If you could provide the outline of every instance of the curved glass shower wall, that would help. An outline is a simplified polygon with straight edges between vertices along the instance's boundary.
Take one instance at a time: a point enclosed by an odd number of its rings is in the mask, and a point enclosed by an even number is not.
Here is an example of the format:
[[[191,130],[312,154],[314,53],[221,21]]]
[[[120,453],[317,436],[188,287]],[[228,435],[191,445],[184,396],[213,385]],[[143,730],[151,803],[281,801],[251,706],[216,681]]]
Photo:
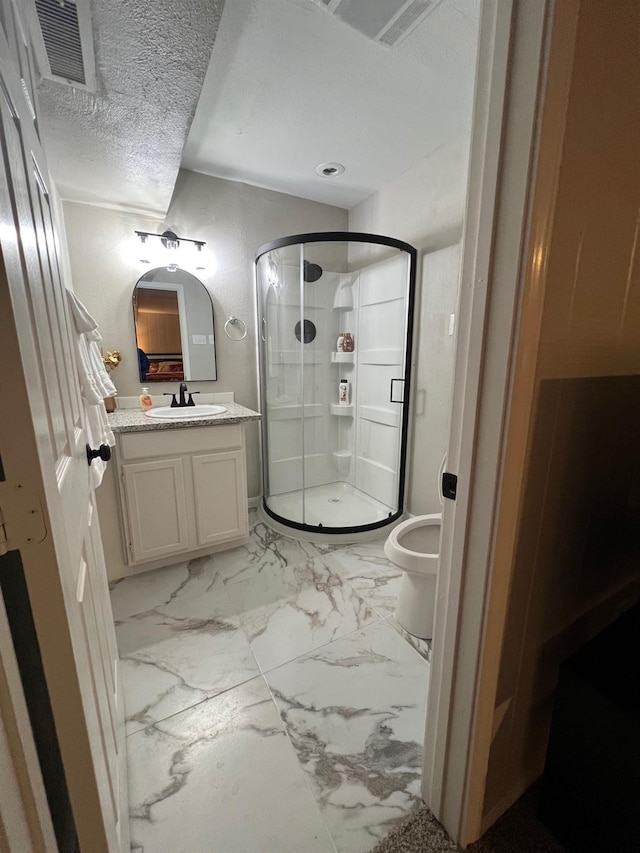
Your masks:
[[[264,509],[279,522],[303,530],[332,533],[372,530],[398,518],[403,511],[416,253],[413,247],[391,238],[371,234],[332,232],[289,236],[263,246],[256,255],[263,451]]]

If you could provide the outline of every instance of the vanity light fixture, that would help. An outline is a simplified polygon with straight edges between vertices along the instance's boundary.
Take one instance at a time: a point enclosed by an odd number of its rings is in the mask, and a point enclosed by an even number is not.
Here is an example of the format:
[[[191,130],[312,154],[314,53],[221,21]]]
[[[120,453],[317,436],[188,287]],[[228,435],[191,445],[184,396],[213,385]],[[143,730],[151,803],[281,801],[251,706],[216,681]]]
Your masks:
[[[136,230],[135,234],[139,237],[142,247],[140,262],[146,264],[151,264],[149,256],[152,252],[156,256],[160,266],[165,266],[171,272],[176,272],[180,265],[184,267],[191,266],[200,271],[205,269],[202,249],[207,244],[203,241],[180,237],[172,231],[166,230],[160,234]],[[158,238],[165,251],[158,255],[151,248],[148,244],[149,238]],[[182,244],[188,244],[194,249],[193,256],[180,264],[183,259],[187,246]]]

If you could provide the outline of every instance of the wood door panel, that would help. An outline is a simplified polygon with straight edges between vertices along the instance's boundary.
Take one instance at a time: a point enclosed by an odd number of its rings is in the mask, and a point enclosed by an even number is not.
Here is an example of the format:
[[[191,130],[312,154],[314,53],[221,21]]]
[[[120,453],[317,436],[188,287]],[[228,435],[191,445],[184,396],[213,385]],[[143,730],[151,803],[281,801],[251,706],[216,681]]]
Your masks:
[[[74,364],[76,359],[75,342],[73,336],[73,326],[65,296],[65,291],[61,271],[61,267],[55,235],[55,230],[50,196],[43,197],[40,192],[39,196],[41,203],[45,238],[52,279],[55,284],[54,290],[58,323],[62,340],[62,351],[57,355],[70,365]],[[82,401],[78,381],[71,381],[71,375],[66,371],[63,378],[67,380],[71,407],[70,411],[72,423],[77,427],[82,427],[81,416]]]
[[[15,120],[10,119],[7,109],[2,109],[3,134],[7,142],[7,153],[11,171],[14,176],[12,184],[15,213],[20,224],[20,236],[26,275],[30,284],[27,294],[33,324],[37,333],[36,348],[40,377],[47,392],[44,398],[47,407],[49,430],[53,445],[53,452],[56,458],[70,452],[68,424],[65,419],[65,405],[62,395],[62,387],[54,359],[56,353],[60,351],[60,336],[54,333],[56,322],[52,282],[45,279],[47,267],[42,261],[42,252],[38,242],[38,224],[37,208],[33,205],[32,196],[35,192],[33,171],[29,174],[23,153],[24,142],[21,138]]]
[[[19,52],[19,37],[17,33],[17,24],[16,15],[12,0],[0,0],[0,23],[10,58],[17,69],[20,63]]]
[[[86,647],[90,655],[91,675],[95,706],[99,708],[111,706],[111,698],[108,692],[105,665],[98,633],[95,605],[94,580],[87,561],[85,561],[83,592],[83,598],[79,601]],[[110,794],[113,819],[117,820],[118,801],[117,796],[117,762],[116,731],[114,726],[101,717],[100,722],[100,743],[93,742],[92,747],[98,754],[95,758],[108,769],[107,777]]]
[[[25,156],[25,171],[28,183],[31,206],[31,215],[34,226],[35,245],[38,255],[46,322],[45,339],[50,349],[41,353],[41,359],[49,364],[43,364],[47,380],[47,396],[52,398],[53,417],[55,422],[64,424],[64,440],[57,448],[59,456],[69,452],[69,440],[73,432],[69,386],[69,371],[74,369],[75,361],[70,361],[67,366],[67,371],[56,369],[56,361],[64,359],[64,351],[62,345],[61,319],[55,299],[65,296],[60,282],[54,282],[51,273],[51,265],[44,230],[42,207],[45,198],[48,205],[48,191],[35,157],[35,152],[31,152],[31,157]],[[51,383],[55,383],[55,389],[51,388]]]
[[[76,362],[69,349],[69,342],[66,334],[67,318],[62,304],[65,294],[60,278],[57,274],[57,258],[51,254],[53,248],[46,235],[47,224],[45,220],[51,221],[50,198],[43,178],[34,161],[30,185],[33,212],[36,225],[36,238],[40,256],[42,273],[47,301],[47,309],[51,331],[51,339],[54,349],[50,355],[53,359],[64,361],[69,367],[69,371],[56,371],[60,392],[60,397],[67,435],[72,434],[74,426],[81,426],[78,407],[76,407],[76,419],[74,423],[74,410],[72,404],[72,396],[79,396],[77,376],[70,373]],[[74,387],[75,395],[71,394]]]
[[[42,285],[38,286],[39,274],[39,262],[30,211],[30,201],[22,154],[20,135],[11,111],[12,103],[7,100],[7,92],[0,90],[0,118],[2,125],[2,146],[7,172],[17,178],[6,184],[6,194],[2,195],[10,207],[3,216],[3,220],[10,218],[16,222],[19,240],[16,245],[3,245],[3,254],[17,248],[18,258],[13,259],[15,266],[21,267],[24,278],[34,282],[34,293],[26,289],[18,293],[12,291],[11,295],[15,313],[20,310],[23,320],[40,330],[45,330],[47,322],[44,312],[44,305],[37,295],[42,292]],[[57,455],[58,446],[63,444],[65,439],[64,424],[60,417],[55,418],[52,409],[56,404],[47,399],[45,405],[47,422],[39,425],[40,432],[46,442],[51,443],[51,453]],[[25,355],[24,350],[31,342],[22,338],[20,342],[23,358],[28,357],[39,374],[40,385],[46,387],[54,367],[50,360],[44,366],[36,351]],[[57,381],[51,378],[53,395]],[[34,309],[34,299],[38,307]]]

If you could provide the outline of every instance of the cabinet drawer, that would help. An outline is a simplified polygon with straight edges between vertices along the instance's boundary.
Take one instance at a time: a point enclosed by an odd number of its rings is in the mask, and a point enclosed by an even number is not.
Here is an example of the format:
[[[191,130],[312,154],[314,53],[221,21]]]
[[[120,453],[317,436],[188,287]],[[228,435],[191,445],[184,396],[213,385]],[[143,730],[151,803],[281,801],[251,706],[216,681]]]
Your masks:
[[[119,444],[122,460],[144,459],[177,454],[243,448],[242,425],[217,426],[177,428],[120,434]]]

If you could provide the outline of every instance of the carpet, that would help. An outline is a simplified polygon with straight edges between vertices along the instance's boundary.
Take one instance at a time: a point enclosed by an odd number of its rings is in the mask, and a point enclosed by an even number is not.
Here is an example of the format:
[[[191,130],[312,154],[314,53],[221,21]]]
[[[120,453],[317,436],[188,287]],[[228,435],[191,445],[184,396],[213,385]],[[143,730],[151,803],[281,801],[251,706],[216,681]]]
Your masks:
[[[529,791],[491,827],[480,840],[466,848],[467,853],[564,853],[564,849],[537,818],[537,799],[535,791]],[[371,853],[461,853],[462,849],[451,840],[427,807],[423,806],[416,811],[399,827],[376,846]]]

